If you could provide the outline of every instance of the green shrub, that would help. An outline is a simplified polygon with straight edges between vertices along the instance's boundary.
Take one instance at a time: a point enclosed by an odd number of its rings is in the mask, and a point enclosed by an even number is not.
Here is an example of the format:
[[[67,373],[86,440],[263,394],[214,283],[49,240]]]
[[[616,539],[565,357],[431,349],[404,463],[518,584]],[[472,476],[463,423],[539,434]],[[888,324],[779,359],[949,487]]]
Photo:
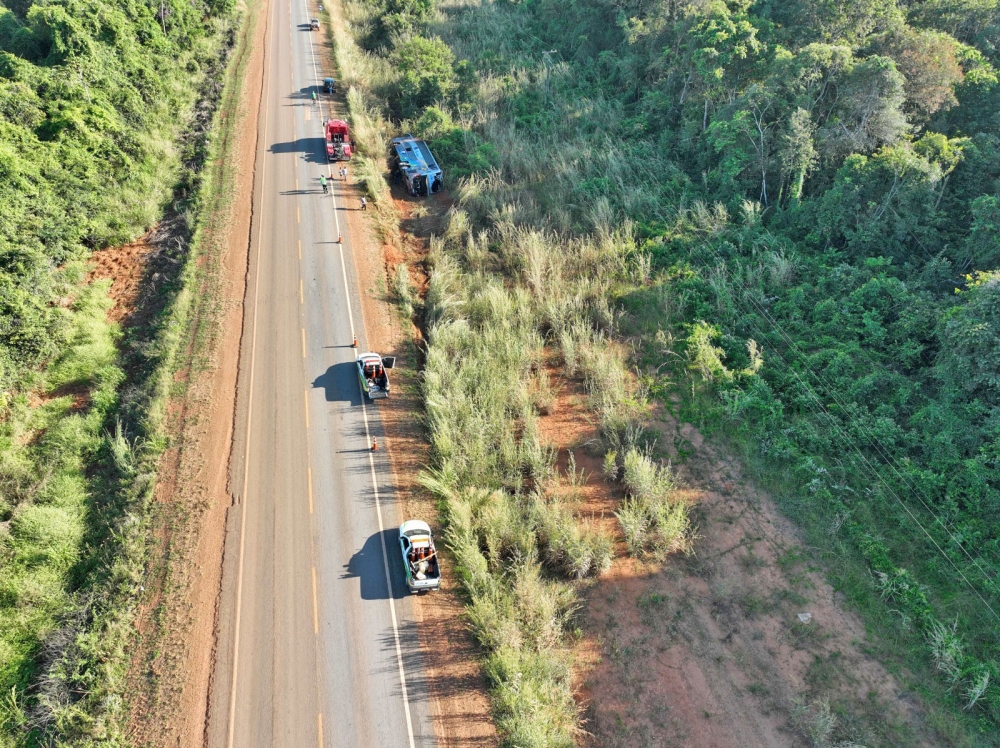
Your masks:
[[[440,166],[447,172],[449,180],[456,180],[478,173],[483,173],[499,167],[500,163],[499,155],[494,145],[485,142],[474,132],[458,127],[453,127],[431,138],[429,144]]]
[[[414,36],[398,47],[395,52],[396,63],[400,73],[399,86],[399,103],[402,115],[407,116],[439,102],[446,101],[457,87],[457,81],[453,65],[454,57],[449,47],[438,38],[426,38],[419,36]]]
[[[650,555],[660,560],[677,551],[690,552],[694,540],[692,528],[686,505],[675,497],[676,481],[670,468],[657,465],[645,454],[633,448],[626,453],[624,459],[623,480],[628,496],[616,513],[631,555]]]
[[[159,5],[127,0],[110,4],[88,0],[20,0],[0,10],[0,305],[0,568],[0,743],[7,745],[83,745],[124,743],[124,650],[139,579],[132,577],[146,539],[140,516],[151,487],[150,474],[135,475],[152,460],[148,445],[135,437],[155,416],[144,409],[164,339],[177,332],[156,329],[164,321],[153,315],[126,340],[117,325],[108,322],[110,281],[88,282],[86,262],[94,248],[131,242],[158,221],[174,197],[181,211],[195,210],[204,140],[192,132],[182,153],[177,144],[190,121],[203,78],[225,48],[231,2],[167,0]],[[160,285],[158,291],[172,303],[174,288]],[[119,414],[130,430],[110,423]],[[123,391],[127,367],[133,380]],[[200,111],[194,129],[204,124]]]
[[[542,497],[536,495],[533,508],[542,560],[546,566],[572,579],[580,579],[590,576],[599,576],[610,568],[613,556],[613,539],[595,526],[582,525],[568,508],[553,502],[548,502]]]

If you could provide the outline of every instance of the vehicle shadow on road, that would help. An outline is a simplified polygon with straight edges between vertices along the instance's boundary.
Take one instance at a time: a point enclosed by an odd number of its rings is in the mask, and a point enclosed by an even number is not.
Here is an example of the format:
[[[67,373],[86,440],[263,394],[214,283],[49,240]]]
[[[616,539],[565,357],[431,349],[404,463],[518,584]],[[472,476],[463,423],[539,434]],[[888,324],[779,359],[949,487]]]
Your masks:
[[[362,396],[358,383],[358,370],[355,362],[348,361],[339,363],[329,367],[326,372],[315,379],[311,385],[315,388],[323,388],[326,402],[346,402],[353,406],[360,406],[362,402]]]
[[[408,596],[400,566],[402,562],[400,554],[394,552],[399,548],[398,533],[396,527],[372,534],[360,550],[354,553],[346,566],[341,579],[360,578],[360,592],[362,600],[384,600],[390,598],[390,589],[387,590],[382,540],[385,540],[385,551],[388,555],[391,583],[391,598],[400,599]]]
[[[314,189],[303,189],[279,191],[279,194],[283,196],[319,195],[323,194],[321,187],[317,187]]]
[[[270,152],[276,154],[301,153],[307,163],[322,164],[327,164],[325,152],[325,140],[321,137],[306,137],[290,141],[273,143],[270,148]]]

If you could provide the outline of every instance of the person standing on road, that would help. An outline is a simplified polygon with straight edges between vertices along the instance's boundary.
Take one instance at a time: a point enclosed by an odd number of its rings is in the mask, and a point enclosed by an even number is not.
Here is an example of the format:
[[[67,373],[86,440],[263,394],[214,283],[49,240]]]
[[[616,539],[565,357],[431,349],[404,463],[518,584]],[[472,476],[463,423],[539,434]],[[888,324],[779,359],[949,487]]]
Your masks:
[[[346,166],[341,169],[343,181],[347,182],[348,178],[348,170]]]
[[[328,185],[326,177],[322,174],[320,177],[320,183],[324,194],[328,194]]]
[[[360,199],[360,208],[363,212],[367,210],[367,200],[363,195]]]

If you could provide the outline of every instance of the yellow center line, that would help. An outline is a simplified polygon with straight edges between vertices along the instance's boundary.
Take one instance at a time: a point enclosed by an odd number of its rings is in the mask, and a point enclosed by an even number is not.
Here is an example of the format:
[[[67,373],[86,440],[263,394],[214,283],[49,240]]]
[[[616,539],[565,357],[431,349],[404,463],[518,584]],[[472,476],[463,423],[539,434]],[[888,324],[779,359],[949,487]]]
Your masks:
[[[324,744],[323,735],[323,730],[322,713],[317,713],[318,723],[318,744],[319,748],[323,748]]]
[[[304,304],[304,300],[303,283],[302,279],[300,277],[300,304]]]
[[[298,246],[298,257],[300,261],[302,258],[301,244],[301,240],[299,239],[297,244]]]
[[[297,223],[298,221],[300,224],[300,210],[299,206],[296,206]]]
[[[302,328],[301,331],[302,350],[302,354],[303,358],[306,358],[306,337],[304,328]]]
[[[312,584],[313,606],[314,634],[318,634],[318,609],[317,586],[317,579],[315,565],[312,568]]]
[[[308,395],[308,391],[304,391],[305,415],[305,423],[307,430],[309,427],[309,416]]]
[[[295,188],[298,192],[299,188],[299,181],[297,176],[296,174],[295,181]]]
[[[308,492],[309,506],[309,515],[313,514],[313,491],[312,480],[311,467],[307,467]]]

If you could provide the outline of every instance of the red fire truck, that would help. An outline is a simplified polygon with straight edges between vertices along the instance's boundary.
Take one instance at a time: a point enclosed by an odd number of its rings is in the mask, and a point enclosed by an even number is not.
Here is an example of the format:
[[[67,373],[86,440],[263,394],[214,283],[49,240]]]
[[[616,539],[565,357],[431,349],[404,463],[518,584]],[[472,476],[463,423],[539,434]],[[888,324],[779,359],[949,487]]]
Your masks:
[[[349,135],[349,127],[346,121],[337,119],[329,119],[325,125],[325,136],[328,161],[351,160],[352,150]]]

